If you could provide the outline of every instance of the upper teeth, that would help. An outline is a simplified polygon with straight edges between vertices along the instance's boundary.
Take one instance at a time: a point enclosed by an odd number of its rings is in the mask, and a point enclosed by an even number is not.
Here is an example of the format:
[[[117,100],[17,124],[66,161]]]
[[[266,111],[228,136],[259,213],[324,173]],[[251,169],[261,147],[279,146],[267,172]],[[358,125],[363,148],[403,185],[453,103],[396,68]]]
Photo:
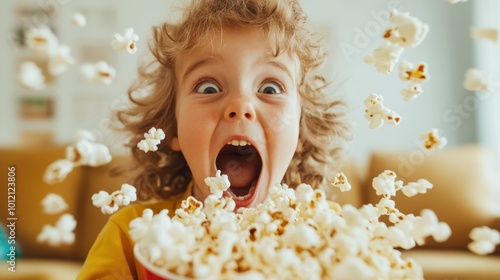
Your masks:
[[[251,145],[251,143],[250,143],[245,140],[231,140],[233,141],[228,141],[228,145],[238,146],[242,146]]]

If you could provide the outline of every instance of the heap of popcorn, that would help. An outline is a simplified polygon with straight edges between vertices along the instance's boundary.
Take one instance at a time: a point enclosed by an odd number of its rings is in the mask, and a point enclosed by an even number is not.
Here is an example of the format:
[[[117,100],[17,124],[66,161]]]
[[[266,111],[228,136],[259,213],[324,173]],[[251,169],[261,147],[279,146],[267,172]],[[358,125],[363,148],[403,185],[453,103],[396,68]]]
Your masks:
[[[135,248],[136,257],[147,267],[153,266],[156,273],[168,279],[175,275],[192,278],[209,279],[278,279],[423,279],[422,267],[411,259],[404,259],[396,248],[410,249],[425,242],[426,238],[431,236],[437,241],[443,242],[452,234],[448,224],[439,221],[432,210],[424,209],[419,216],[401,213],[391,198],[400,190],[408,196],[424,193],[433,185],[424,179],[404,185],[402,181],[397,180],[394,172],[387,170],[373,180],[373,187],[381,198],[377,205],[367,204],[358,209],[349,204],[342,206],[327,199],[323,191],[304,184],[297,186],[295,190],[285,185],[272,186],[267,200],[254,208],[243,208],[235,211],[235,204],[232,198],[222,197],[222,192],[230,186],[227,176],[218,172],[216,176],[205,180],[212,192],[203,203],[192,197],[186,198],[171,219],[167,209],[155,215],[147,208],[142,216],[130,222],[130,235],[136,243]],[[379,219],[387,215],[390,226]]]

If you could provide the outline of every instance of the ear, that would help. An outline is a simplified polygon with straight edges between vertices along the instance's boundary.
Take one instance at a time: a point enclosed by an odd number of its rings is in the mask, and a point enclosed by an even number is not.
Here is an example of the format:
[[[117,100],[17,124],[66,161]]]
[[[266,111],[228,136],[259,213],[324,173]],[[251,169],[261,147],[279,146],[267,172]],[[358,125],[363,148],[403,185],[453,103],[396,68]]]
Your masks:
[[[296,150],[295,153],[301,153],[303,151],[303,147],[301,141],[299,140],[297,144]]]
[[[170,148],[175,151],[179,152],[181,151],[181,147],[180,147],[178,138],[177,137],[173,137],[171,141],[170,142]]]

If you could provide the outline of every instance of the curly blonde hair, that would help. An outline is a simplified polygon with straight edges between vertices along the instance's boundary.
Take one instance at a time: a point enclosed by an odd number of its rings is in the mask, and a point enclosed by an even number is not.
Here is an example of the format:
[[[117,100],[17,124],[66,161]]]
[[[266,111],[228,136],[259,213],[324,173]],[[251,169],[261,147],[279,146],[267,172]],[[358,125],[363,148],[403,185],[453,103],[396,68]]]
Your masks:
[[[346,107],[343,102],[332,99],[323,92],[326,86],[325,79],[315,73],[326,58],[318,39],[308,26],[306,16],[297,0],[195,0],[188,7],[179,23],[164,23],[153,27],[153,38],[148,47],[155,58],[151,62],[143,63],[139,69],[139,77],[129,90],[128,95],[133,107],[117,112],[117,116],[123,127],[132,136],[128,144],[135,160],[135,185],[140,199],[148,199],[154,197],[166,198],[184,191],[193,177],[181,152],[174,151],[168,146],[177,131],[175,116],[176,96],[177,87],[174,70],[177,54],[209,42],[210,36],[226,27],[257,27],[264,31],[275,45],[275,56],[287,51],[297,55],[301,68],[301,77],[298,87],[301,103],[301,114],[299,140],[302,147],[301,151],[295,154],[284,177],[284,183],[293,186],[303,182],[317,188],[333,177],[340,166],[344,148],[344,143],[351,139],[350,125],[346,119]],[[156,153],[145,153],[137,149],[137,144],[151,127],[161,128],[165,131],[166,139],[160,144]]]

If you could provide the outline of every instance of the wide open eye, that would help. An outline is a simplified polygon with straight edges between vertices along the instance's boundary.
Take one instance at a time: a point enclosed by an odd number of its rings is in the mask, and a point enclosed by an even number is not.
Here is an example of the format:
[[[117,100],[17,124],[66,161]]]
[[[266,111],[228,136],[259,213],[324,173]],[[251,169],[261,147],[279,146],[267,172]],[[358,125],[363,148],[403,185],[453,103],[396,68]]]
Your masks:
[[[207,82],[202,82],[198,84],[196,88],[196,92],[200,93],[211,94],[217,93],[221,92],[220,88],[214,83],[210,81],[205,81]]]
[[[282,87],[276,82],[265,82],[259,87],[258,92],[268,94],[278,94],[283,92]]]

